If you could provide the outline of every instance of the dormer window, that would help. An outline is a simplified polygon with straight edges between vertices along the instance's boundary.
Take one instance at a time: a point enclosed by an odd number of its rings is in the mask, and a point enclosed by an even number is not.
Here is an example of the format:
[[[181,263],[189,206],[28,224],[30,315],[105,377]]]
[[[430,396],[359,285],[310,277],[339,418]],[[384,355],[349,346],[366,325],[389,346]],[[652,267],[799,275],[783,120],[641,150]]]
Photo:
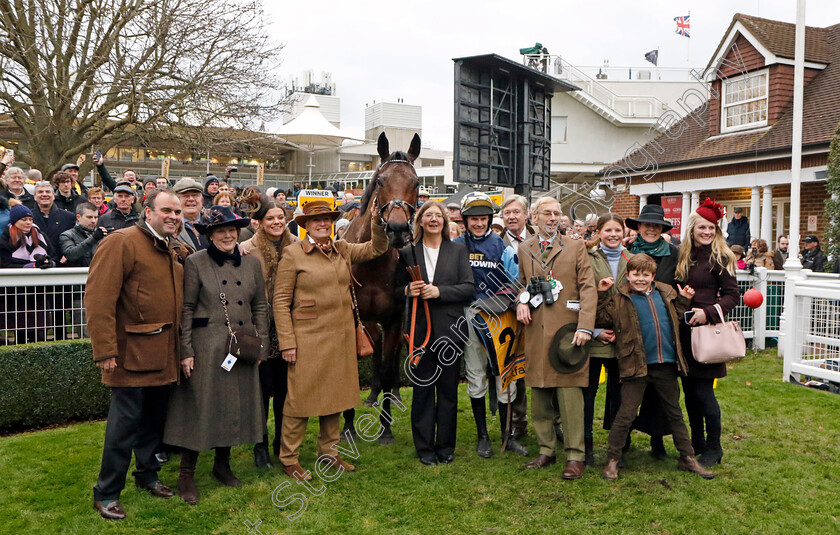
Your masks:
[[[751,129],[767,125],[768,101],[768,71],[766,70],[754,72],[723,80],[723,89],[721,99],[722,118],[721,123],[721,132],[725,133]]]

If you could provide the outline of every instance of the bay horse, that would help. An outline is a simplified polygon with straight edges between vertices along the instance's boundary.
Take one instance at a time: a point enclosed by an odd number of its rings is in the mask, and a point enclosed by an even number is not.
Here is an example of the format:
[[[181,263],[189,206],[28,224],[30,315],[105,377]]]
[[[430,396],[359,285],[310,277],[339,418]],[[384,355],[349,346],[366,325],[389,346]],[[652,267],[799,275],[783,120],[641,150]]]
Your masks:
[[[419,155],[421,147],[420,137],[415,133],[407,152],[398,151],[390,154],[388,140],[384,132],[378,137],[377,150],[382,161],[365,190],[361,200],[361,214],[350,223],[343,237],[347,242],[364,243],[371,239],[371,220],[376,217],[384,226],[389,239],[389,250],[374,260],[352,265],[353,275],[360,285],[355,289],[361,319],[374,341],[374,352],[372,356],[373,377],[371,383],[371,393],[365,405],[372,406],[380,391],[388,394],[399,387],[399,357],[403,345],[402,324],[404,302],[394,295],[394,279],[398,258],[398,250],[412,242],[413,218],[416,207],[419,182],[413,163]],[[386,395],[380,408],[381,424],[384,429],[378,440],[381,445],[395,442],[390,426],[392,420],[390,413],[391,395]],[[353,430],[353,422],[346,418],[345,429]],[[378,208],[375,214],[371,208],[374,197]]]

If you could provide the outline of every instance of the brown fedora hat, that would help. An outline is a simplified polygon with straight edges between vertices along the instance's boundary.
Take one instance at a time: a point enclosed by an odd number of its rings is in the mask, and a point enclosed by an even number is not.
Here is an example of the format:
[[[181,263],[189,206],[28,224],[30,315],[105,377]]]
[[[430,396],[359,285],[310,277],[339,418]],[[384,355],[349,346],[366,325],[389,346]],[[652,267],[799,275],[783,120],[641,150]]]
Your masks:
[[[294,218],[295,222],[301,227],[305,227],[306,223],[311,219],[315,217],[328,217],[334,221],[339,218],[342,214],[338,211],[332,209],[329,202],[325,200],[316,199],[306,202],[302,207],[303,213]]]

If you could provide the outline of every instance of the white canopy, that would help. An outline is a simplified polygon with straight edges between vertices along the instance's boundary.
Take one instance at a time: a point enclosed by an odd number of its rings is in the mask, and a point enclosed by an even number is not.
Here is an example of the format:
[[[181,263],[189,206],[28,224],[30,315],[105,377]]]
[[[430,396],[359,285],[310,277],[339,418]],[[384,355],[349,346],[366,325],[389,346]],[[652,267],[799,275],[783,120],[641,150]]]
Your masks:
[[[320,107],[314,95],[310,95],[301,114],[279,128],[277,135],[306,148],[310,155],[309,174],[311,179],[312,169],[312,155],[314,150],[341,146],[344,140],[359,140],[331,124],[320,112]]]

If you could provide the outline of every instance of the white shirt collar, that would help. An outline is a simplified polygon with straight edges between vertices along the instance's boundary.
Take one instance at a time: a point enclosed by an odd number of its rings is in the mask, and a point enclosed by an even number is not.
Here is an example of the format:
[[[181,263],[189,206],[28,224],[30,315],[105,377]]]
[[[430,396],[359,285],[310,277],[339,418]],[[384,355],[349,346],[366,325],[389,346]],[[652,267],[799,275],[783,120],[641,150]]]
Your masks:
[[[152,226],[147,223],[146,222],[146,226],[155,237],[165,243],[168,243],[168,240],[161,236]]]

